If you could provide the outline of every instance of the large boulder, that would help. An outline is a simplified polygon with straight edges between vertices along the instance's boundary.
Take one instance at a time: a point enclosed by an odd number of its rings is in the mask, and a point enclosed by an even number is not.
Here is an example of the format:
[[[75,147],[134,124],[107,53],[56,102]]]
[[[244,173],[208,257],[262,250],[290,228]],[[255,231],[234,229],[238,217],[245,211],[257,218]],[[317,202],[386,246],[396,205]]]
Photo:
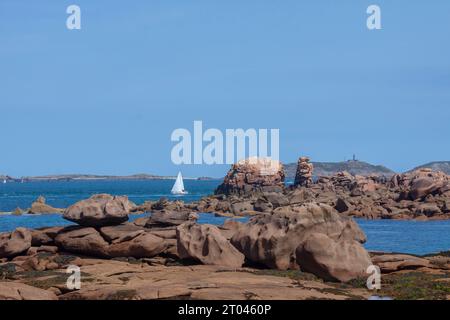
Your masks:
[[[413,179],[411,183],[410,188],[408,195],[410,200],[414,200],[423,198],[430,194],[434,193],[438,190],[444,186],[443,181],[436,181],[431,177],[421,177]]]
[[[10,233],[0,233],[0,258],[7,258],[15,256],[25,252],[31,247],[32,237],[31,233],[29,230],[20,227]]]
[[[109,256],[114,257],[123,257],[146,258],[150,258],[155,256],[165,251],[167,247],[166,241],[164,239],[154,235],[150,233],[143,233],[138,235],[131,239],[127,238],[123,238],[123,242],[116,242],[108,247],[108,251]]]
[[[128,220],[128,215],[130,211],[134,206],[134,204],[130,202],[126,196],[113,196],[106,194],[98,194],[100,195],[95,195],[86,200],[79,201],[70,207],[64,212],[63,217],[80,225],[88,227],[98,227],[110,225],[116,225]]]
[[[229,195],[233,194],[240,195],[244,195],[262,192],[280,192],[284,190],[284,182],[285,174],[282,164],[278,161],[267,158],[254,158],[256,157],[242,160],[233,165],[225,177],[223,183],[216,189],[215,193]]]
[[[153,212],[147,221],[145,227],[149,228],[160,227],[166,227],[175,226],[179,225],[188,221],[194,221],[198,218],[197,214],[193,213],[189,211],[172,211],[163,209],[165,210],[157,211]]]
[[[325,234],[319,233],[317,234],[311,234],[296,250],[296,258],[297,264],[301,266],[302,271],[310,272],[325,280],[346,282],[352,279],[365,277],[367,268],[372,264],[369,254],[360,243],[351,239],[338,239],[336,242]]]
[[[218,226],[218,227],[224,237],[228,240],[230,240],[232,237],[239,229],[239,228],[244,224],[240,222],[235,220],[236,219],[228,219],[222,224],[224,225]]]
[[[205,224],[185,223],[177,227],[177,243],[178,255],[183,259],[194,259],[208,265],[217,265],[238,268],[242,266],[244,262],[244,255],[241,253],[234,247],[230,243],[216,226]]]
[[[65,251],[70,252],[77,253],[90,256],[101,257],[108,257],[108,248],[109,244],[101,235],[97,230],[91,227],[86,228],[74,227],[67,227],[56,236],[55,241],[56,245]]]
[[[53,245],[54,243],[54,239],[60,231],[64,229],[64,227],[43,227],[45,228],[34,229],[30,230],[32,237],[31,245],[37,247],[35,246],[48,245]]]
[[[151,258],[165,251],[168,245],[167,241],[161,236],[156,235],[141,227],[131,224],[103,227],[98,232],[95,228],[89,227],[85,228],[77,227],[68,227],[63,230],[56,236],[55,241],[56,245],[64,251],[102,258],[117,257]]]
[[[299,246],[304,246],[309,237],[314,234],[322,234],[328,237],[334,244],[333,250],[351,250],[349,248],[360,243],[364,243],[366,239],[364,234],[353,220],[349,218],[341,217],[337,211],[325,204],[308,203],[300,206],[288,207],[282,207],[275,209],[272,215],[262,215],[253,217],[248,223],[239,228],[231,239],[232,244],[245,255],[247,259],[255,263],[262,264],[268,267],[281,270],[302,268],[301,261],[297,260],[296,251]],[[339,262],[351,264],[352,258],[350,254],[342,254],[342,259],[348,260]],[[329,252],[329,259],[335,260]],[[357,248],[361,252],[365,252],[363,248]]]
[[[283,193],[277,192],[267,192],[269,193],[264,193],[264,197],[267,201],[271,203],[273,208],[281,207],[284,206],[289,205],[289,200]]]
[[[404,199],[413,200],[423,199],[427,196],[437,194],[445,191],[450,184],[450,176],[449,176],[443,172],[437,171],[433,171],[427,168],[422,168],[415,171],[393,176],[390,182],[391,188],[399,189],[400,193],[399,201]]]
[[[133,224],[123,224],[116,226],[109,226],[100,228],[100,234],[107,242],[112,243],[118,243],[130,240],[146,232],[142,227],[137,226]]]

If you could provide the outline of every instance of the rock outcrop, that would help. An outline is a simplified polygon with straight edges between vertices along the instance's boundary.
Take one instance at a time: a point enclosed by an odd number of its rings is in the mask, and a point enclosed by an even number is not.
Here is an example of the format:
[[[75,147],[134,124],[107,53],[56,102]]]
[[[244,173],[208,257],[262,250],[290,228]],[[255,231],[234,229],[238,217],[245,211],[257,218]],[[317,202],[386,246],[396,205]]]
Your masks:
[[[45,214],[58,213],[62,213],[65,209],[55,208],[47,204],[46,203],[46,199],[42,196],[40,196],[34,203],[33,201],[31,208],[27,210],[29,214]]]
[[[9,258],[18,255],[27,251],[31,246],[32,237],[30,231],[24,228],[18,228],[10,233],[0,233],[0,258]]]
[[[248,159],[242,160],[233,165],[224,179],[224,182],[216,189],[215,193],[229,195],[233,194],[240,195],[263,192],[281,192],[284,188],[284,170],[282,164],[278,161],[267,158],[250,158]]]
[[[431,267],[431,263],[428,259],[413,256],[404,254],[380,254],[382,255],[377,255],[372,258],[373,263],[378,266],[383,273],[388,273],[403,270],[414,270],[420,268],[427,267]]]
[[[123,257],[146,258],[150,258],[156,256],[161,253],[164,252],[167,247],[166,241],[162,238],[152,234],[148,232],[144,232],[134,237],[130,235],[129,238],[121,239],[121,242],[117,241],[109,246],[107,250],[108,255],[112,257]]]
[[[442,193],[450,192],[450,178],[447,174],[438,171],[436,172],[427,168],[423,168],[412,172],[400,175],[395,175],[391,180],[391,187],[400,189],[400,200],[413,200],[423,199],[429,195],[444,194]]]
[[[271,215],[262,215],[254,217],[237,231],[231,239],[232,244],[252,262],[280,270],[304,268],[310,272],[331,279],[346,281],[362,274],[362,267],[370,264],[370,259],[361,244],[365,241],[365,236],[353,220],[348,218],[342,218],[332,207],[322,204],[309,203],[299,206],[276,208]],[[322,268],[315,268],[319,263]]]
[[[154,211],[150,217],[144,217],[131,223],[124,223],[128,218],[128,213],[135,207],[126,197],[101,194],[79,202],[68,208],[64,214],[64,218],[76,222],[78,226],[43,228],[29,231],[20,227],[12,233],[0,234],[0,258],[8,258],[28,251],[31,255],[41,252],[48,252],[52,253],[65,252],[87,256],[105,258],[131,257],[136,259],[143,258],[152,258],[161,254],[174,258],[178,258],[177,246],[176,227],[182,223],[195,221],[199,216],[179,201],[175,205],[164,199],[155,203],[157,208],[171,208],[178,211],[170,211],[166,209]]]
[[[69,252],[98,257],[108,257],[108,243],[100,234],[97,230],[91,227],[84,228],[76,227],[69,227],[59,232],[55,239],[56,245],[66,252]]]
[[[442,172],[436,172],[429,169],[421,169],[416,171],[394,176],[390,179],[385,176],[377,176],[373,175],[365,176],[353,175],[345,171],[329,176],[319,177],[315,183],[302,187],[294,186],[285,194],[292,204],[301,204],[309,202],[315,202],[327,204],[333,207],[341,213],[346,215],[371,219],[402,219],[431,220],[450,219],[450,177]],[[264,203],[258,201],[258,211],[267,212],[268,208]]]
[[[130,300],[169,299],[246,300],[250,299],[277,300],[337,299],[366,300],[375,293],[360,286],[360,281],[350,282],[346,285],[320,280],[311,274],[295,271],[289,271],[289,278],[283,271],[265,270],[248,267],[240,269],[211,265],[171,265],[167,259],[159,258],[134,260],[130,259],[107,259],[85,258],[80,256],[56,254],[50,255],[23,256],[7,263],[0,262],[0,299],[9,299],[26,300],[30,299],[47,300]],[[395,299],[450,299],[447,288],[449,279],[450,258],[443,255],[424,258],[430,262],[428,267],[401,270],[382,274],[382,289],[377,294],[386,295]],[[68,264],[80,266],[82,273],[82,285],[79,291],[66,288],[67,275],[65,271]]]
[[[0,282],[0,300],[57,300],[57,296],[53,292],[46,290],[41,289],[27,285],[22,283],[10,282]]]
[[[322,233],[310,235],[296,250],[296,262],[300,265],[302,270],[308,272],[312,273],[325,280],[346,282],[350,280],[365,276],[367,268],[372,264],[369,254],[359,242],[347,239],[338,239],[337,241]]]
[[[80,225],[88,227],[98,227],[110,225],[116,225],[128,220],[128,215],[130,211],[134,206],[134,204],[130,202],[126,196],[113,196],[106,194],[97,194],[86,200],[82,200],[71,206],[64,212],[63,217]]]
[[[234,247],[230,243],[216,226],[205,224],[185,223],[177,227],[177,246],[179,256],[183,259],[194,259],[198,260],[204,264],[211,265],[218,265],[228,267],[238,268],[242,266],[244,262],[244,255],[241,253]]]
[[[120,225],[122,226],[104,227],[98,231],[91,227],[84,228],[76,227],[68,227],[62,230],[55,238],[55,243],[62,251],[103,258],[120,257],[149,258],[156,256],[166,250],[168,244],[165,239],[143,229],[132,225]]]

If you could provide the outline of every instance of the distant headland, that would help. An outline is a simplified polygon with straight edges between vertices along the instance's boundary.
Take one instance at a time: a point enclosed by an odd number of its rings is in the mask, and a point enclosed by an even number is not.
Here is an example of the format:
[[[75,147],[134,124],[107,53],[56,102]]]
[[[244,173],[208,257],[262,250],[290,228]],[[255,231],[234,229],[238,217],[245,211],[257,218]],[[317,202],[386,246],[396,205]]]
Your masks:
[[[16,182],[24,181],[22,182],[45,181],[75,181],[98,180],[163,180],[168,180],[175,179],[175,176],[163,176],[148,174],[138,174],[121,176],[117,175],[105,175],[83,174],[63,174],[59,175],[30,176],[18,178],[7,175],[0,175],[0,180],[5,180],[9,182],[18,181]],[[184,180],[211,180],[214,178],[208,177],[185,177]]]
[[[351,174],[365,176],[374,175],[390,177],[397,173],[402,172],[396,172],[383,165],[376,165],[354,159],[352,160],[337,162],[312,162],[315,169],[315,176],[332,176],[339,172],[346,171]],[[5,180],[9,182],[18,181],[28,182],[37,181],[62,181],[97,180],[173,180],[177,176],[164,176],[142,173],[130,175],[106,175],[84,174],[67,174],[51,175],[35,176],[15,177],[8,175],[4,175],[0,174],[0,181]],[[411,172],[421,168],[430,168],[436,171],[441,171],[450,175],[450,161],[435,161],[420,165],[405,172]],[[288,163],[284,165],[286,179],[291,180],[295,177],[297,163]],[[201,177],[184,177],[185,180],[214,180],[218,177],[199,176]]]

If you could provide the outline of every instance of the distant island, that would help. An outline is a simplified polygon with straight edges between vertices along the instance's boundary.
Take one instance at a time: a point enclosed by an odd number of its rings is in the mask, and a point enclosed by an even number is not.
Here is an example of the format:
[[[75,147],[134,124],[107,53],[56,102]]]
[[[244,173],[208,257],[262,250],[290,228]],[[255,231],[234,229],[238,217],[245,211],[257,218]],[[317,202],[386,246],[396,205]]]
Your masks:
[[[175,176],[162,176],[147,174],[138,174],[122,176],[110,175],[104,175],[82,174],[62,174],[60,175],[29,176],[19,178],[15,178],[10,176],[4,175],[0,175],[0,180],[24,182],[41,181],[71,181],[84,180],[82,181],[91,180],[156,180],[172,180],[176,178]],[[211,180],[214,178],[206,177],[201,177],[197,178],[193,177],[184,177],[185,180]]]
[[[389,177],[393,176],[396,172],[382,165],[376,165],[358,160],[350,160],[339,162],[311,162],[314,166],[314,176],[330,176],[342,171],[346,171],[353,175],[369,176],[370,175],[381,175]],[[139,174],[121,176],[117,175],[72,174],[49,175],[39,176],[29,176],[18,178],[7,175],[0,174],[0,182],[5,180],[9,182],[16,181],[30,182],[33,181],[66,181],[89,180],[174,180],[177,176],[163,176],[141,173]],[[450,161],[434,161],[418,166],[406,172],[410,172],[422,168],[430,168],[436,171],[441,171],[450,175]],[[291,180],[295,178],[297,163],[289,163],[284,165],[286,177],[286,179]],[[214,180],[218,178],[203,176],[198,177],[184,177],[185,180]]]

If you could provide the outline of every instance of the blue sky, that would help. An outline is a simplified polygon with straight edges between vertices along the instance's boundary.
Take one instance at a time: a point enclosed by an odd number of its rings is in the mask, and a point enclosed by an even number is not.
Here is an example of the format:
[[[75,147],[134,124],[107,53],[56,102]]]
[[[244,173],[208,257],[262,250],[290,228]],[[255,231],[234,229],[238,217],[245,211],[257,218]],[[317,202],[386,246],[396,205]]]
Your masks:
[[[314,161],[342,161],[356,154],[359,159],[401,171],[432,160],[450,160],[449,136],[450,108],[450,2],[446,1],[305,1],[210,1],[92,1],[31,1],[1,0],[0,8],[0,172],[16,176],[67,173],[126,174],[143,172],[166,175],[176,174],[179,168],[171,163],[170,152],[174,144],[169,137],[175,128],[192,128],[194,120],[202,120],[205,128],[280,128],[280,160],[293,163],[301,155],[309,155]],[[185,175],[223,176],[229,166],[192,166],[181,167]],[[82,12],[82,29],[74,32],[66,29],[66,7],[71,4],[80,5]],[[383,30],[369,31],[366,27],[366,9],[371,4],[381,5]]]

